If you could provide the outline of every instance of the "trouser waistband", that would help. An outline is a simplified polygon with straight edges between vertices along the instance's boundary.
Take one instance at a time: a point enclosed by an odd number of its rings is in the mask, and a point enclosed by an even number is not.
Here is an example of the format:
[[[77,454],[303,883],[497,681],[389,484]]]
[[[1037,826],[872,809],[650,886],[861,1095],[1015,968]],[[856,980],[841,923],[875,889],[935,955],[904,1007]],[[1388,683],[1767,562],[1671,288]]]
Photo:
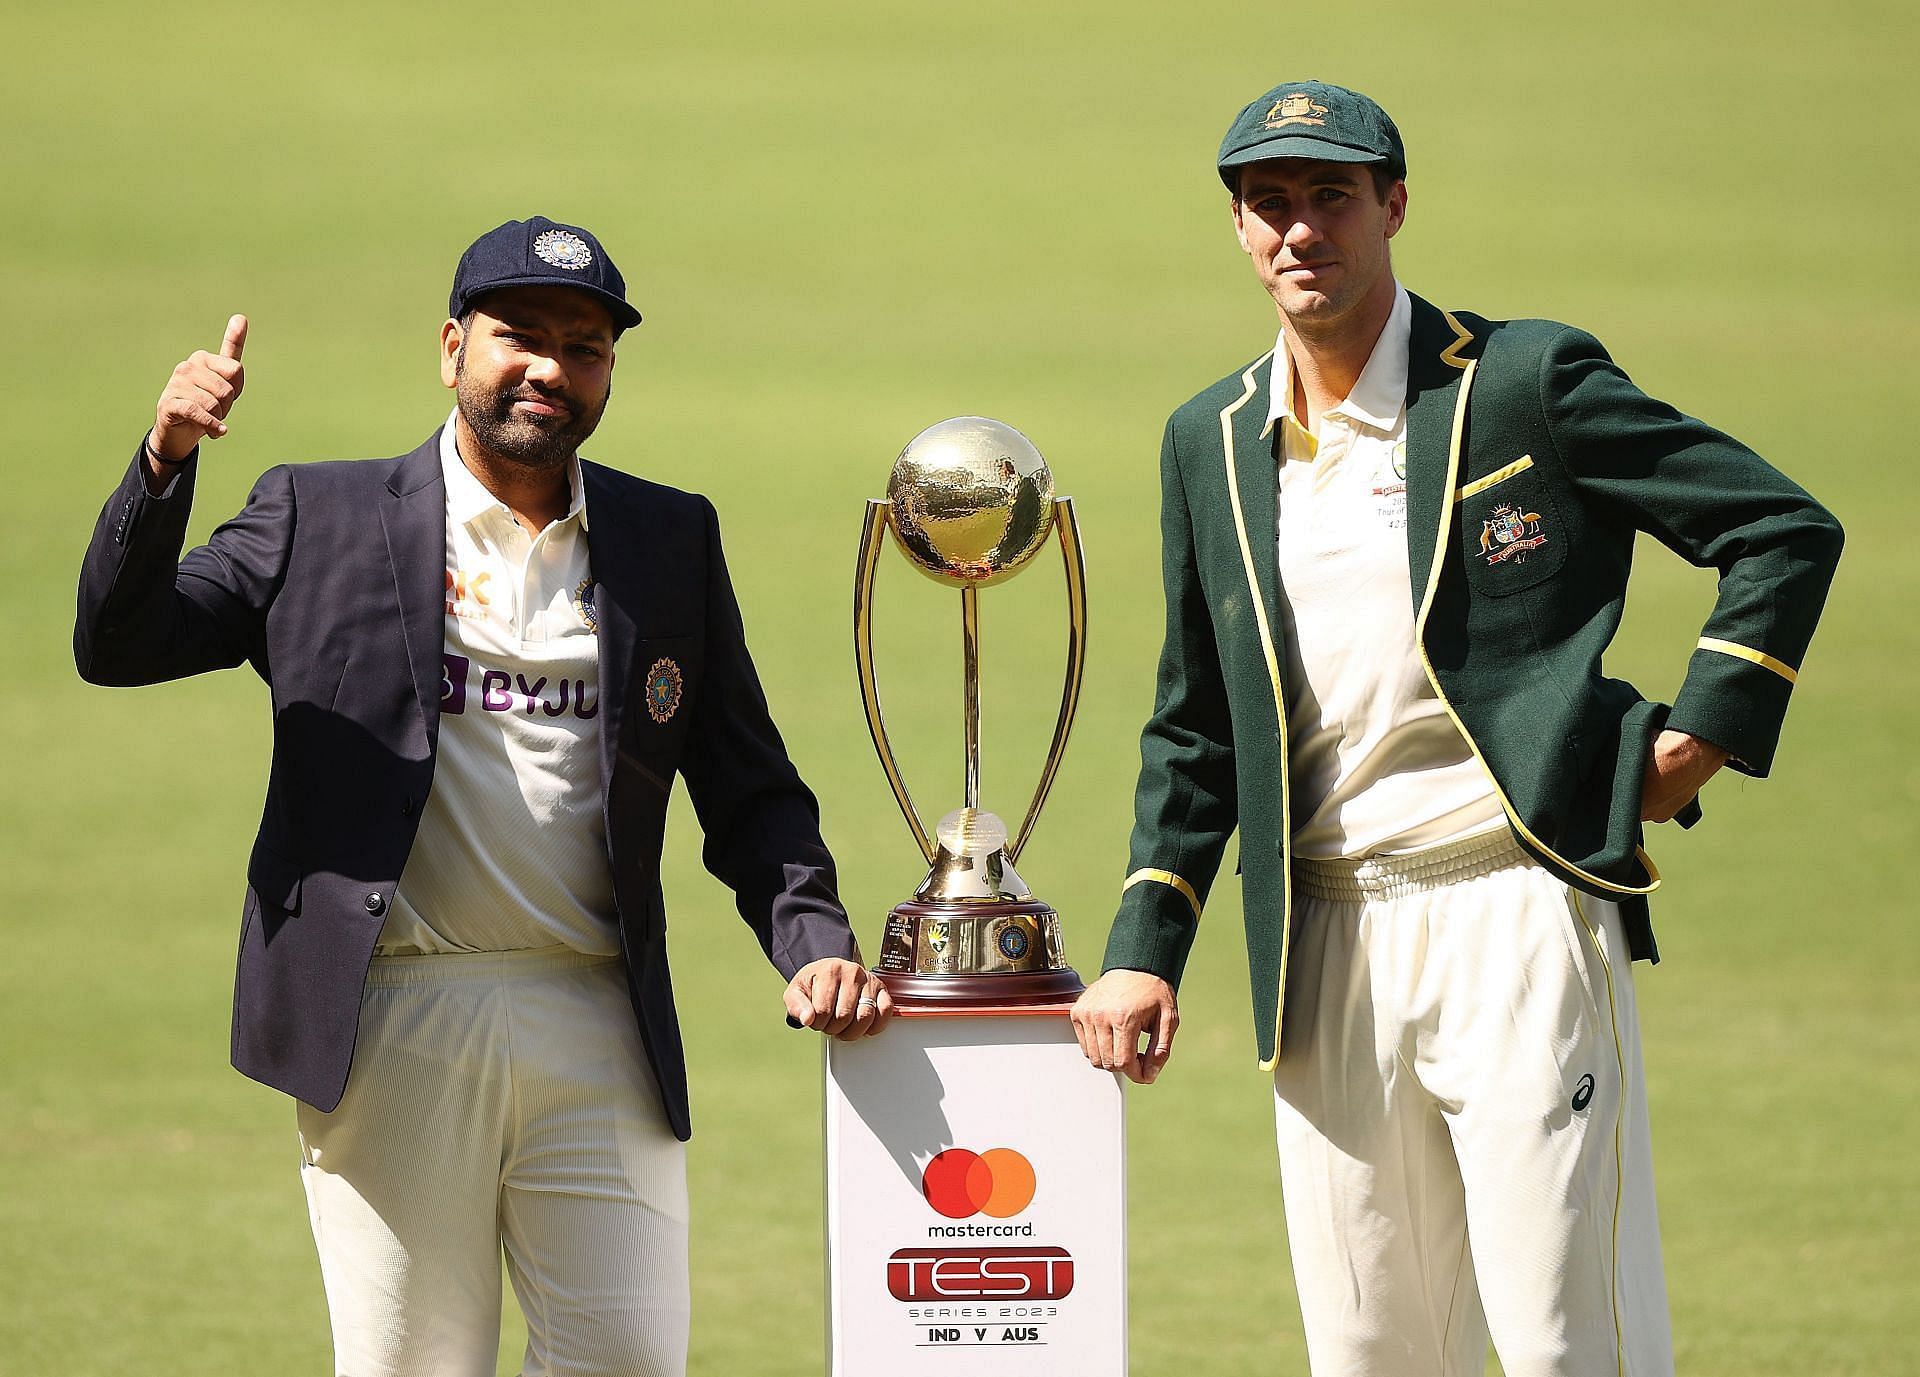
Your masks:
[[[366,982],[369,987],[399,987],[408,985],[477,982],[497,983],[501,980],[532,977],[620,962],[620,957],[585,953],[563,946],[491,952],[378,955],[371,960]]]
[[[1337,902],[1361,902],[1373,899],[1389,899],[1425,892],[1510,867],[1537,864],[1519,846],[1506,827],[1412,852],[1353,859],[1294,859],[1291,876],[1298,895]]]

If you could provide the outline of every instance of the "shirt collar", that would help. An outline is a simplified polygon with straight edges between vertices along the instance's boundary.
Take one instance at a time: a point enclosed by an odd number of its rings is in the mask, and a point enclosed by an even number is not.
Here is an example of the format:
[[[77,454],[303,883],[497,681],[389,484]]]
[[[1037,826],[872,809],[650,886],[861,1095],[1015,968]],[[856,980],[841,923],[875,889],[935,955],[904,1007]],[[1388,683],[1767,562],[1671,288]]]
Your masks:
[[[458,408],[449,416],[440,433],[440,455],[449,518],[460,525],[469,524],[491,510],[506,510],[504,506],[467,467],[458,453],[456,425]],[[583,480],[579,460],[576,456],[568,461],[570,495],[568,511],[562,521],[578,517],[582,532],[588,529]]]
[[[1410,356],[1411,324],[1410,297],[1404,287],[1397,284],[1391,313],[1362,372],[1349,395],[1327,413],[1343,415],[1380,431],[1391,431],[1397,424],[1405,404]],[[1305,431],[1291,411],[1293,384],[1292,367],[1283,325],[1273,352],[1267,431],[1284,418]]]

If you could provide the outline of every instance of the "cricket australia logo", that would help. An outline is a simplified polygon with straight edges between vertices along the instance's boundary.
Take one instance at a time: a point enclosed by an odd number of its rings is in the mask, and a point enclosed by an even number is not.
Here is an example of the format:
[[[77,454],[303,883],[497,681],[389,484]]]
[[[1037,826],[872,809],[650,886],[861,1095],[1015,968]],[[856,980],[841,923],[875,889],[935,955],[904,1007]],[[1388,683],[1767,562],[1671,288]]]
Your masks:
[[[671,658],[662,657],[654,662],[647,673],[644,688],[644,697],[648,714],[655,723],[664,724],[674,716],[682,701],[683,679],[680,669]]]
[[[1329,109],[1327,105],[1313,100],[1303,93],[1290,93],[1274,103],[1265,117],[1264,127],[1271,129],[1292,125],[1311,125],[1324,126]]]
[[[1547,543],[1547,536],[1541,533],[1542,518],[1538,512],[1526,512],[1509,503],[1494,508],[1492,515],[1484,520],[1480,541],[1480,551],[1491,567],[1511,560],[1515,564],[1523,563],[1528,553]]]

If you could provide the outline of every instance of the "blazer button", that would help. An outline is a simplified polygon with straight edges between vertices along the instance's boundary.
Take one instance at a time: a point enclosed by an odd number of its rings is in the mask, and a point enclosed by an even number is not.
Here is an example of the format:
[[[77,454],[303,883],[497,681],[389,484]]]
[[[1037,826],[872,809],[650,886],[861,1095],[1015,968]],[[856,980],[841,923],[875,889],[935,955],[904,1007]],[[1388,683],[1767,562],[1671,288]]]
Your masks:
[[[379,892],[370,892],[365,896],[364,907],[370,915],[380,915],[385,907],[385,900]]]

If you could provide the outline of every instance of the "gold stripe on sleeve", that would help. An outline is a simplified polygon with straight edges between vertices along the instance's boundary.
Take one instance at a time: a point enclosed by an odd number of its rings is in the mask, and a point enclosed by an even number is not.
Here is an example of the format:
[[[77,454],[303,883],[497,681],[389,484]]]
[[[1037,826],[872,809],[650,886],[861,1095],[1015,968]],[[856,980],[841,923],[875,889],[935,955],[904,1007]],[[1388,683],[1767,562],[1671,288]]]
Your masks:
[[[1191,885],[1177,874],[1163,869],[1144,868],[1134,872],[1126,878],[1122,886],[1123,892],[1139,883],[1150,881],[1168,885],[1184,896],[1192,907],[1197,921],[1201,915],[1202,905],[1197,893]]]
[[[1747,661],[1765,668],[1781,676],[1790,684],[1797,683],[1797,670],[1778,659],[1761,651],[1725,640],[1703,636],[1698,643],[1697,649],[1712,651]]]
[[[1533,464],[1530,454],[1523,457],[1461,487],[1456,494],[1456,501],[1461,501],[1531,468]]]

